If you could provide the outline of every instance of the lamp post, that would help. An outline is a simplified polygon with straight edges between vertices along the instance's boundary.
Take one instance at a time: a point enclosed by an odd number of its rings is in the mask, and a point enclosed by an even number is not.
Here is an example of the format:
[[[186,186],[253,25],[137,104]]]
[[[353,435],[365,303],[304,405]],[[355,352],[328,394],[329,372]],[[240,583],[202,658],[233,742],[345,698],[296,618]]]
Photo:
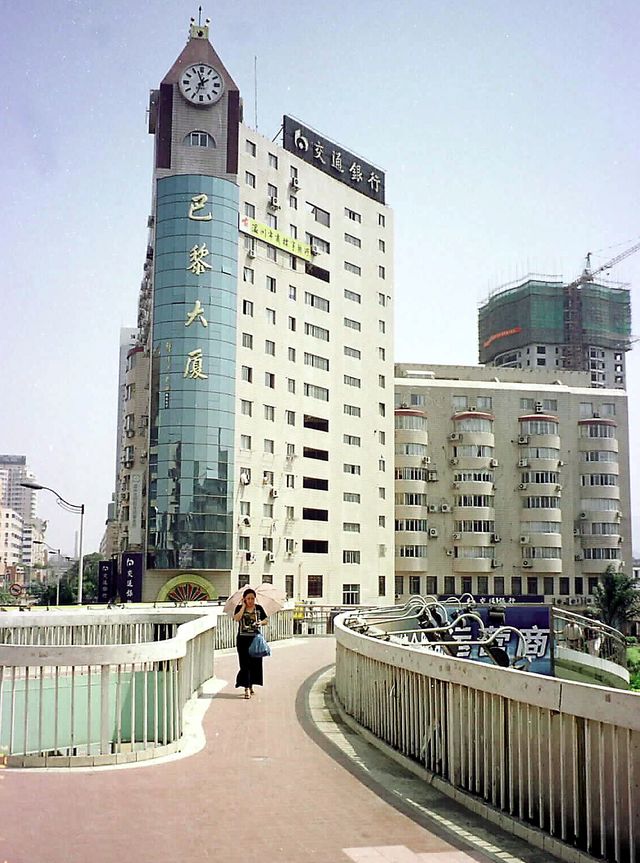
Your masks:
[[[55,605],[60,606],[59,598],[60,594],[60,581],[61,577],[60,572],[60,562],[63,558],[69,562],[72,558],[62,554],[61,549],[57,549],[51,546],[46,542],[42,540],[33,540],[33,544],[42,544],[50,551],[56,554],[58,558],[58,565],[56,568],[56,600]]]
[[[35,490],[45,490],[49,491],[55,495],[59,504],[62,508],[80,515],[79,552],[79,564],[77,604],[82,604],[83,581],[83,533],[85,506],[84,504],[75,504],[71,503],[62,497],[58,492],[51,488],[35,482],[35,481],[26,480],[18,484],[23,487]]]

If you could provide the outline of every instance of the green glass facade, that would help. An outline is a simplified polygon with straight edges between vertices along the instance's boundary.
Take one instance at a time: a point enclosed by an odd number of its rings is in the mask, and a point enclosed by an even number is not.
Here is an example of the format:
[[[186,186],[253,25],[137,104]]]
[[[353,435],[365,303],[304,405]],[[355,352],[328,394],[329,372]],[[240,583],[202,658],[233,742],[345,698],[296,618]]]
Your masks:
[[[231,568],[232,546],[234,419],[238,237],[238,186],[226,180],[199,175],[179,175],[157,181],[154,287],[152,315],[152,354],[147,547],[149,568],[167,569],[181,568],[226,570]]]

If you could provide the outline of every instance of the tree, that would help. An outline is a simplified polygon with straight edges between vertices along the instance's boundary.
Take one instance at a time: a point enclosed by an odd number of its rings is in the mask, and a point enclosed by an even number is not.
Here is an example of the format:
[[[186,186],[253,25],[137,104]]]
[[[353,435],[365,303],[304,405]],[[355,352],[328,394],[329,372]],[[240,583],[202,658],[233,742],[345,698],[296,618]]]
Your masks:
[[[634,588],[632,579],[623,573],[616,573],[610,565],[594,592],[595,603],[602,621],[606,624],[621,630],[625,624],[640,614],[640,593]]]
[[[83,603],[97,602],[98,596],[98,564],[101,558],[100,553],[92,553],[84,557],[83,564]],[[64,580],[66,581],[73,596],[72,601],[77,601],[79,561],[75,561],[64,576]],[[62,581],[61,583],[61,605],[62,603]]]

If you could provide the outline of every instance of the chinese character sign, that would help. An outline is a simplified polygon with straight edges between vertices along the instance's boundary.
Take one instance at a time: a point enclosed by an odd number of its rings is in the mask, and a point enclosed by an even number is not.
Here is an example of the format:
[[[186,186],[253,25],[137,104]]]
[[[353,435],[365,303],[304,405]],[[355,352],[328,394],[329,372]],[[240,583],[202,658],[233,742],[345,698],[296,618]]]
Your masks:
[[[285,115],[283,119],[283,143],[284,149],[297,155],[304,161],[368,197],[385,204],[385,176],[384,172],[291,118]]]
[[[113,599],[115,592],[115,561],[110,560],[99,561],[98,568],[98,602],[101,604],[106,604]]]
[[[122,555],[121,560],[121,566],[119,578],[118,593],[122,602],[141,602],[142,598],[143,554],[139,552],[127,552]]]
[[[284,232],[266,225],[244,215],[240,220],[239,225],[240,231],[259,239],[270,245],[308,261],[312,261],[311,245],[300,241],[290,236]]]

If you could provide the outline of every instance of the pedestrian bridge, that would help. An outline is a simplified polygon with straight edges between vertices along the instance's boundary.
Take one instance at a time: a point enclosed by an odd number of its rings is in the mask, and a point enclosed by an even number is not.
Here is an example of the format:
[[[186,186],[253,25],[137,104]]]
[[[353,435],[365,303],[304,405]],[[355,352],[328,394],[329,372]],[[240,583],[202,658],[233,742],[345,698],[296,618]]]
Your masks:
[[[210,610],[178,609],[6,613],[0,631],[0,740],[6,766],[0,786],[18,813],[35,808],[26,825],[19,818],[8,832],[11,860],[47,860],[252,860],[457,861],[607,860],[628,863],[640,857],[640,713],[636,694],[456,659],[406,644],[394,644],[353,628],[345,617],[335,620],[335,638],[293,639],[292,611],[281,611],[270,625],[274,648],[263,693],[246,703],[228,686],[213,697],[212,682],[234,679],[233,625]],[[233,840],[248,806],[264,832],[264,811],[275,811],[268,854],[261,840],[260,854]],[[375,807],[398,787],[410,789],[391,812],[349,807],[375,781],[374,760],[383,757],[397,766],[382,768]],[[324,761],[323,733],[333,747],[342,734],[341,758],[350,758],[348,779]],[[84,803],[77,855],[62,824],[71,822],[78,799]],[[194,711],[209,703],[202,741],[194,746]],[[157,842],[160,825],[170,826],[171,840]],[[121,772],[119,766],[143,766],[149,769]],[[144,851],[133,853],[144,837]]]

